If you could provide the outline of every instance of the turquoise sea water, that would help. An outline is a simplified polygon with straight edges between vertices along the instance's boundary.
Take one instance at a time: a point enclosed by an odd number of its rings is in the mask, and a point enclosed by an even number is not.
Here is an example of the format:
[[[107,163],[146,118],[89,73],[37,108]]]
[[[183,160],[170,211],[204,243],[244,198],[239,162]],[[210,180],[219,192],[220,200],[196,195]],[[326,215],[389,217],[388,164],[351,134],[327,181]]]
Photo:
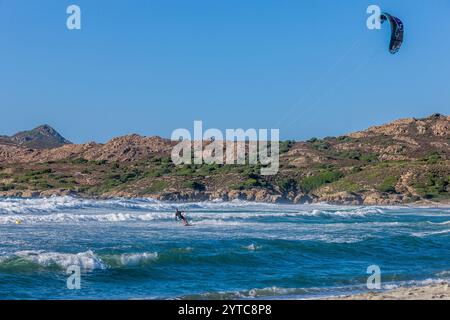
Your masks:
[[[57,197],[48,199],[0,199],[0,299],[168,299],[181,298],[204,299],[250,299],[255,298],[294,299],[336,295],[366,291],[367,269],[370,265],[378,265],[381,269],[382,287],[386,289],[401,285],[419,284],[450,279],[450,208],[364,207],[352,207],[321,205],[278,205],[241,202],[214,202],[183,204],[163,203],[148,199],[134,200],[119,199],[103,201],[78,199],[69,197]],[[66,268],[72,265],[81,266],[81,290],[68,290]],[[193,226],[185,227],[174,219],[175,207],[187,212]]]

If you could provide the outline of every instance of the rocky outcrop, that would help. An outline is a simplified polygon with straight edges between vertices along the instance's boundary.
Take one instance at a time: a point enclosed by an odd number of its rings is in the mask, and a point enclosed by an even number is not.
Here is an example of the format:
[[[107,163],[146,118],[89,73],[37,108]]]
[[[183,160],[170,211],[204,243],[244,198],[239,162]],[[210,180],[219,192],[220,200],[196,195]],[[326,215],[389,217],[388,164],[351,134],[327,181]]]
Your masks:
[[[339,193],[322,195],[322,196],[316,199],[317,202],[323,202],[331,204],[357,205],[361,205],[363,203],[363,199],[361,195],[355,193],[347,192],[337,192]]]
[[[441,137],[450,137],[450,118],[440,114],[432,114],[429,118],[419,119],[410,118],[398,120],[381,126],[375,126],[363,131],[349,134],[350,137],[357,138],[367,138],[373,136],[380,136],[380,135],[397,137],[406,136],[429,135]]]
[[[365,195],[364,196],[363,204],[366,205],[398,205],[406,203],[409,203],[409,199],[404,199],[406,198],[402,195],[398,194],[387,194],[379,192],[372,192]]]
[[[98,145],[94,148],[85,151],[79,156],[89,160],[102,160],[124,162],[130,162],[148,159],[155,155],[162,155],[169,156],[173,145],[170,140],[157,137],[144,137],[134,134],[132,135],[115,138],[103,145]]]
[[[302,193],[301,193],[296,196],[295,197],[293,201],[294,204],[310,204],[314,202],[316,197]]]
[[[40,149],[47,149],[60,147],[67,144],[71,144],[72,143],[60,135],[57,131],[48,125],[43,125],[28,131],[23,131],[16,134],[10,137],[3,137],[3,140],[8,140],[12,144],[23,147],[27,148]]]
[[[238,200],[255,202],[279,204],[279,203],[294,204],[304,204],[325,203],[337,205],[365,205],[369,206],[378,205],[384,205],[388,206],[409,204],[413,202],[430,205],[434,202],[415,196],[407,196],[403,194],[391,194],[374,191],[361,194],[350,192],[340,192],[329,194],[325,194],[318,196],[300,193],[292,199],[280,194],[273,194],[266,190],[256,189],[249,190],[224,190],[211,192],[207,192],[190,190],[178,191],[174,190],[151,194],[136,194],[132,192],[122,191],[105,193],[96,198],[108,199],[120,197],[125,198],[153,198],[160,201],[180,203],[192,202],[213,201],[217,200],[228,201]],[[14,191],[0,191],[0,197],[20,197],[29,198],[59,196],[84,196],[75,191],[66,189],[52,189],[43,191],[30,190]]]
[[[429,199],[443,201],[450,198],[450,117],[436,114],[424,119],[404,119],[345,136],[320,139],[311,139],[305,142],[287,142],[282,149],[279,174],[272,177],[261,176],[259,166],[187,166],[180,168],[169,161],[174,142],[158,137],[145,137],[135,134],[115,138],[103,144],[93,142],[77,145],[71,144],[46,125],[11,137],[0,136],[0,196],[17,196],[30,197],[75,194],[94,197],[151,197],[166,201],[180,202],[214,200],[219,199],[225,201],[240,200],[273,203],[292,203],[299,204],[325,202],[336,204],[361,205],[396,205]],[[37,147],[31,148],[29,142],[44,141],[48,141],[47,148]],[[51,139],[62,145],[54,148]]]
[[[0,193],[0,197],[11,197],[34,198],[43,198],[55,196],[78,196],[78,193],[72,190],[64,189],[53,189],[49,190],[40,191],[34,190],[22,190],[18,191],[14,190],[6,191],[1,191]]]
[[[100,144],[93,142],[77,145],[67,145],[57,148],[40,150],[23,148],[19,146],[3,145],[0,144],[0,162],[29,163],[31,162],[38,163],[68,159],[82,159],[94,161],[129,162],[144,160],[149,159],[154,156],[170,156],[172,141],[158,137],[142,137],[138,135],[131,135],[122,137],[115,138],[105,144]]]

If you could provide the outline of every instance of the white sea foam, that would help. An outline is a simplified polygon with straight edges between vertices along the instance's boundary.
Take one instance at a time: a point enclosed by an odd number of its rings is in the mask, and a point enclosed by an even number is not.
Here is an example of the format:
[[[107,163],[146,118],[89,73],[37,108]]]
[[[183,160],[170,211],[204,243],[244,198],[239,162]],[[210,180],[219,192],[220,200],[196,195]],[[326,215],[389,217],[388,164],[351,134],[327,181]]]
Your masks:
[[[443,271],[436,274],[439,277],[450,278],[450,270],[445,270],[447,271]]]
[[[376,207],[361,207],[359,208],[353,208],[345,210],[325,210],[315,209],[311,211],[300,212],[297,214],[303,216],[332,217],[350,218],[355,217],[364,217],[369,215],[380,214],[385,213],[385,209],[380,208]]]
[[[401,286],[426,286],[439,284],[443,283],[447,283],[447,280],[442,278],[428,278],[424,280],[415,280],[400,282]]]
[[[413,233],[410,235],[417,237],[422,238],[434,235],[446,234],[450,233],[450,229],[445,229],[447,230],[430,231],[424,232],[419,232]]]
[[[316,287],[304,288],[285,288],[276,286],[263,288],[256,288],[248,290],[229,292],[219,291],[221,292],[208,292],[196,295],[180,297],[183,299],[198,299],[202,300],[207,299],[224,299],[228,300],[243,299],[263,299],[267,298],[274,299],[307,299],[311,297],[322,297],[334,295],[338,292],[347,292],[350,290],[363,290],[364,284],[359,286],[349,287],[340,287],[320,288]]]
[[[172,211],[130,211],[121,212],[121,207],[108,210],[99,210],[95,209],[65,212],[57,212],[53,213],[46,211],[40,211],[33,207],[36,212],[30,212],[31,209],[25,205],[21,209],[23,213],[4,214],[0,214],[0,224],[16,224],[18,220],[23,224],[43,223],[72,222],[113,222],[136,221],[173,220],[174,216]],[[188,213],[188,218],[198,224],[238,224],[240,220],[264,218],[307,217],[337,217],[342,218],[363,217],[375,214],[381,214],[384,210],[377,208],[364,208],[350,209],[346,211],[338,211],[313,209],[295,212],[286,210],[280,208],[278,212],[273,210],[269,211],[260,210],[250,211],[227,211],[229,212],[211,210],[210,212],[193,210]],[[13,211],[19,211],[15,209]]]
[[[158,257],[158,253],[154,252],[155,253],[146,253],[126,254],[122,254],[120,257],[120,261],[123,266],[136,266],[146,262],[153,261],[157,259]]]
[[[226,218],[220,219],[215,219],[213,218],[209,219],[205,219],[204,216],[202,220],[196,220],[191,223],[195,223],[195,226],[241,226],[245,224],[246,226],[250,225],[246,223],[241,221],[229,220],[227,222]]]
[[[62,269],[75,265],[86,271],[90,271],[98,269],[103,270],[119,266],[136,266],[145,263],[157,260],[159,256],[157,252],[131,253],[108,255],[102,257],[89,250],[85,252],[77,253],[72,254],[72,253],[48,252],[41,250],[28,250],[26,251],[19,251],[12,254],[6,254],[4,253],[0,255],[0,264],[8,261],[17,260],[23,260],[45,267],[49,267],[56,266]]]
[[[0,199],[0,214],[19,214],[42,213],[50,213],[65,210],[69,210],[91,208],[103,209],[122,208],[151,211],[172,211],[178,208],[183,210],[190,209],[197,209],[252,208],[272,208],[277,205],[271,204],[265,204],[249,202],[237,200],[228,202],[220,201],[197,202],[191,203],[173,203],[163,202],[152,199],[126,199],[120,198],[105,200],[98,200],[78,198],[67,196],[61,197],[39,198],[24,199],[22,198],[4,198]]]
[[[354,293],[361,293],[367,291],[365,283],[364,284],[349,286],[340,286],[324,288],[313,287],[309,288],[289,288],[277,287],[257,288],[249,290],[230,292],[210,292],[192,296],[183,297],[183,298],[198,299],[259,299],[263,298],[280,299],[307,299],[317,297],[337,297]],[[383,290],[392,290],[400,287],[423,286],[438,284],[446,282],[444,279],[429,279],[418,281],[415,280],[384,284],[382,287]]]
[[[148,212],[171,212],[178,208],[184,211],[203,211],[207,210],[216,211],[235,211],[235,213],[244,210],[248,213],[276,211],[280,216],[319,216],[362,217],[369,215],[386,213],[391,210],[400,209],[396,207],[381,206],[373,207],[349,206],[336,206],[324,204],[304,205],[286,205],[263,203],[258,203],[239,200],[230,201],[230,202],[218,200],[212,201],[188,203],[170,203],[148,198],[142,199],[130,199],[118,198],[106,200],[99,200],[78,198],[67,196],[61,197],[39,198],[24,199],[22,198],[0,198],[0,214],[35,214],[62,213],[62,211],[81,209],[118,210],[122,209],[137,210],[142,210]],[[450,213],[448,209],[440,208],[439,213],[444,217],[446,213]],[[407,210],[408,213],[415,208],[400,207],[401,210]],[[425,215],[428,213],[420,210],[416,213]],[[435,208],[423,208],[427,210],[435,210]],[[432,215],[434,212],[427,212]],[[281,211],[285,213],[279,213]]]
[[[435,222],[427,221],[427,223],[434,225],[449,225],[450,223],[450,221],[446,221],[437,223]]]
[[[386,285],[382,285],[382,289],[385,290],[393,290],[399,288],[399,285],[397,284],[384,284]]]
[[[169,219],[169,214],[165,213],[140,214],[126,213],[95,214],[62,213],[59,213],[57,214],[33,215],[14,215],[0,216],[0,224],[15,224],[18,220],[22,224],[45,223],[72,222],[113,222],[136,221],[149,221],[161,219]]]
[[[243,248],[250,251],[255,251],[261,248],[261,247],[256,245],[252,243],[253,244],[247,245],[249,246],[244,246]]]
[[[97,222],[112,223],[116,222],[139,221],[174,221],[174,214],[165,212],[143,213],[119,213],[92,214],[72,213],[60,213],[40,215],[0,215],[0,224],[16,224],[19,220],[21,225],[40,223],[58,223]],[[243,220],[248,220],[254,218],[265,217],[269,218],[272,217],[285,216],[282,214],[259,214],[237,213],[190,213],[187,218],[193,221],[197,225],[241,225]]]
[[[21,251],[17,252],[12,256],[20,258],[45,267],[58,266],[65,269],[70,266],[75,265],[79,266],[83,270],[106,269],[107,267],[99,257],[94,254],[91,250],[87,250],[89,251],[74,254],[66,253],[51,252],[39,251]]]
[[[202,300],[207,299],[226,299],[230,300],[237,299],[249,299],[273,297],[282,296],[300,295],[305,294],[310,291],[314,291],[314,288],[310,289],[298,288],[283,288],[273,286],[275,287],[261,288],[257,288],[249,290],[230,292],[221,291],[219,292],[208,292],[196,295],[181,297],[184,299],[198,299]]]

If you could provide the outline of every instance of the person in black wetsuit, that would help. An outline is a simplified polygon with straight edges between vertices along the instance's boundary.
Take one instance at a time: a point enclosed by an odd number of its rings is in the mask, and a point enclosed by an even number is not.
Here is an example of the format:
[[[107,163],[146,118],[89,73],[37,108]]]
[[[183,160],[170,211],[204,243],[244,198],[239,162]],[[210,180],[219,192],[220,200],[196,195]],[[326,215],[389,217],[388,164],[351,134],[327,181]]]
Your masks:
[[[185,216],[181,213],[184,213],[182,212],[177,209],[176,210],[175,214],[175,218],[178,222],[178,220],[182,220],[184,224],[184,225],[188,225],[189,224]]]

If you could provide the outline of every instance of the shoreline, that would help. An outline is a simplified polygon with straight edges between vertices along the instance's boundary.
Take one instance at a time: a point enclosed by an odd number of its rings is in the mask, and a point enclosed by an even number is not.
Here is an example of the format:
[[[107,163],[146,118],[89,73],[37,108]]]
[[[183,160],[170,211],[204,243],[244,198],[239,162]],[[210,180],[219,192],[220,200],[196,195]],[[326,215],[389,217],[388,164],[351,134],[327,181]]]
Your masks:
[[[446,200],[440,202],[426,201],[422,200],[410,203],[388,204],[384,203],[364,204],[358,204],[343,202],[323,202],[297,203],[290,201],[273,202],[267,201],[254,201],[240,198],[224,200],[220,198],[214,199],[197,199],[177,200],[173,201],[164,199],[158,199],[158,197],[145,197],[123,196],[87,196],[79,194],[57,194],[43,195],[27,196],[7,195],[0,193],[0,200],[7,199],[22,199],[26,200],[39,199],[43,200],[46,199],[50,199],[60,197],[70,197],[76,199],[87,200],[104,201],[117,199],[136,200],[153,200],[169,204],[173,203],[182,204],[218,202],[226,203],[236,201],[236,200],[255,204],[290,205],[322,205],[335,206],[358,207],[375,207],[379,206],[396,208],[400,207],[409,208],[450,208],[450,201]]]
[[[450,300],[450,290],[448,282],[442,281],[442,282],[435,284],[420,286],[405,286],[390,290],[384,291],[370,292],[352,295],[329,297],[321,300],[394,300]]]

